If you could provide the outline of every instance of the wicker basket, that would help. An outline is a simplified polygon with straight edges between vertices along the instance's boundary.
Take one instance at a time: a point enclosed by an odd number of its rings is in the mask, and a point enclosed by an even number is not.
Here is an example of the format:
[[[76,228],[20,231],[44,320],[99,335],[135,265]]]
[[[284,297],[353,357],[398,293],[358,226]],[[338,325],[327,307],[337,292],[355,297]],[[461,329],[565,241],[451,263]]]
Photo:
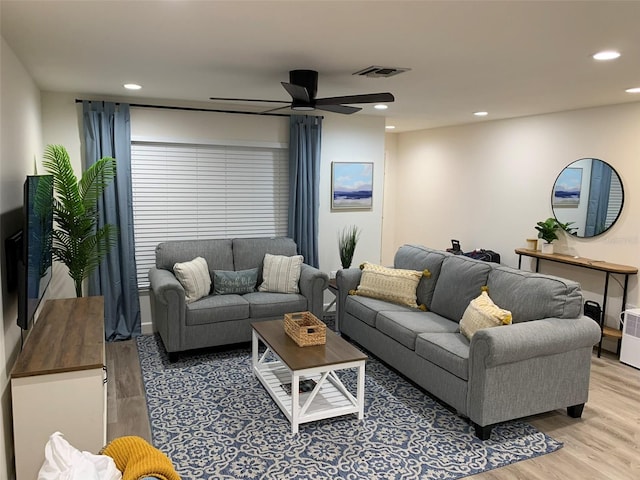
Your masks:
[[[284,326],[286,334],[300,347],[326,344],[326,325],[311,313],[312,312],[300,312],[285,314],[284,319]]]

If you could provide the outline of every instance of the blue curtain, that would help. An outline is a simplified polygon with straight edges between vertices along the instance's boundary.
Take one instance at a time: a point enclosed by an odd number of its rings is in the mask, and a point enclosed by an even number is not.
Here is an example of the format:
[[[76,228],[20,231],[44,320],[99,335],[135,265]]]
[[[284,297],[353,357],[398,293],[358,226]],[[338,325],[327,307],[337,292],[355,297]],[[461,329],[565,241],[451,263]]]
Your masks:
[[[306,263],[317,268],[319,266],[318,259],[318,230],[320,165],[322,122],[322,117],[291,115],[290,120],[289,163],[289,201],[288,234],[297,244],[299,253],[303,256]]]
[[[91,102],[83,101],[83,113],[85,160],[87,168],[105,156],[116,158],[117,170],[115,181],[108,186],[103,195],[99,207],[98,225],[113,224],[117,226],[119,236],[117,246],[113,248],[100,266],[89,278],[89,295],[103,295],[105,300],[105,336],[107,341],[126,340],[141,333],[141,323],[134,246],[132,205],[130,136],[130,120],[129,105],[104,102]]]
[[[591,174],[586,220],[585,235],[586,237],[598,235],[605,231],[611,184],[611,168],[600,160],[592,159]]]

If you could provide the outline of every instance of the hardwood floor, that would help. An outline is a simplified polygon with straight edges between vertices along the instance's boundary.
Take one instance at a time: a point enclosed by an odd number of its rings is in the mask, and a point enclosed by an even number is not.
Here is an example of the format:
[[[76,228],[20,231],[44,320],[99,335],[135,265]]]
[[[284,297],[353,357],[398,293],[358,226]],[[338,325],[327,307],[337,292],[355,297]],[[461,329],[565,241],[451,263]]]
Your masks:
[[[107,380],[107,440],[109,441],[120,436],[133,435],[139,436],[151,442],[151,434],[138,354],[135,340],[118,342],[106,342],[106,350],[108,379]]]
[[[607,480],[637,480],[640,476],[640,371],[620,363],[613,355],[603,352],[602,358],[592,357],[590,396],[581,419],[568,418],[564,409],[524,419],[543,432],[564,443],[564,447],[557,452],[470,477],[476,480],[550,480],[554,479]],[[135,341],[107,343],[108,387],[108,440],[124,435],[137,435],[151,441],[151,436],[138,356]]]

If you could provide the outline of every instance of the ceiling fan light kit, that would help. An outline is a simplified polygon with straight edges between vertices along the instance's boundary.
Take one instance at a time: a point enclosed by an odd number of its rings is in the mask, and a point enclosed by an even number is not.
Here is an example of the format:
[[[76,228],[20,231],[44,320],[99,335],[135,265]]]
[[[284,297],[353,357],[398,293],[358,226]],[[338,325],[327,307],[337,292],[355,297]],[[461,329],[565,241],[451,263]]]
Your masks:
[[[394,96],[389,92],[332,97],[316,98],[318,82],[318,72],[313,70],[291,70],[289,74],[289,82],[280,82],[292,99],[291,104],[281,107],[274,108],[261,113],[266,113],[289,108],[295,111],[312,111],[317,109],[342,114],[353,114],[363,109],[351,106],[347,104],[380,103],[394,102]],[[275,103],[288,103],[283,101],[210,97],[211,100],[264,102]]]

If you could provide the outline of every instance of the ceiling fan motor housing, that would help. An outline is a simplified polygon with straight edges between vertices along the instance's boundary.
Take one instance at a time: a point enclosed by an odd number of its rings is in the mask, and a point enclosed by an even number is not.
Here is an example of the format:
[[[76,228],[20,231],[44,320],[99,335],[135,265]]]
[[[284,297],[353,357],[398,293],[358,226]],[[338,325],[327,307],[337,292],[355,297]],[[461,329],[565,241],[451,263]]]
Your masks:
[[[297,85],[306,88],[310,99],[312,100],[316,98],[318,81],[318,72],[313,70],[293,70],[289,72],[289,79],[291,84]]]

